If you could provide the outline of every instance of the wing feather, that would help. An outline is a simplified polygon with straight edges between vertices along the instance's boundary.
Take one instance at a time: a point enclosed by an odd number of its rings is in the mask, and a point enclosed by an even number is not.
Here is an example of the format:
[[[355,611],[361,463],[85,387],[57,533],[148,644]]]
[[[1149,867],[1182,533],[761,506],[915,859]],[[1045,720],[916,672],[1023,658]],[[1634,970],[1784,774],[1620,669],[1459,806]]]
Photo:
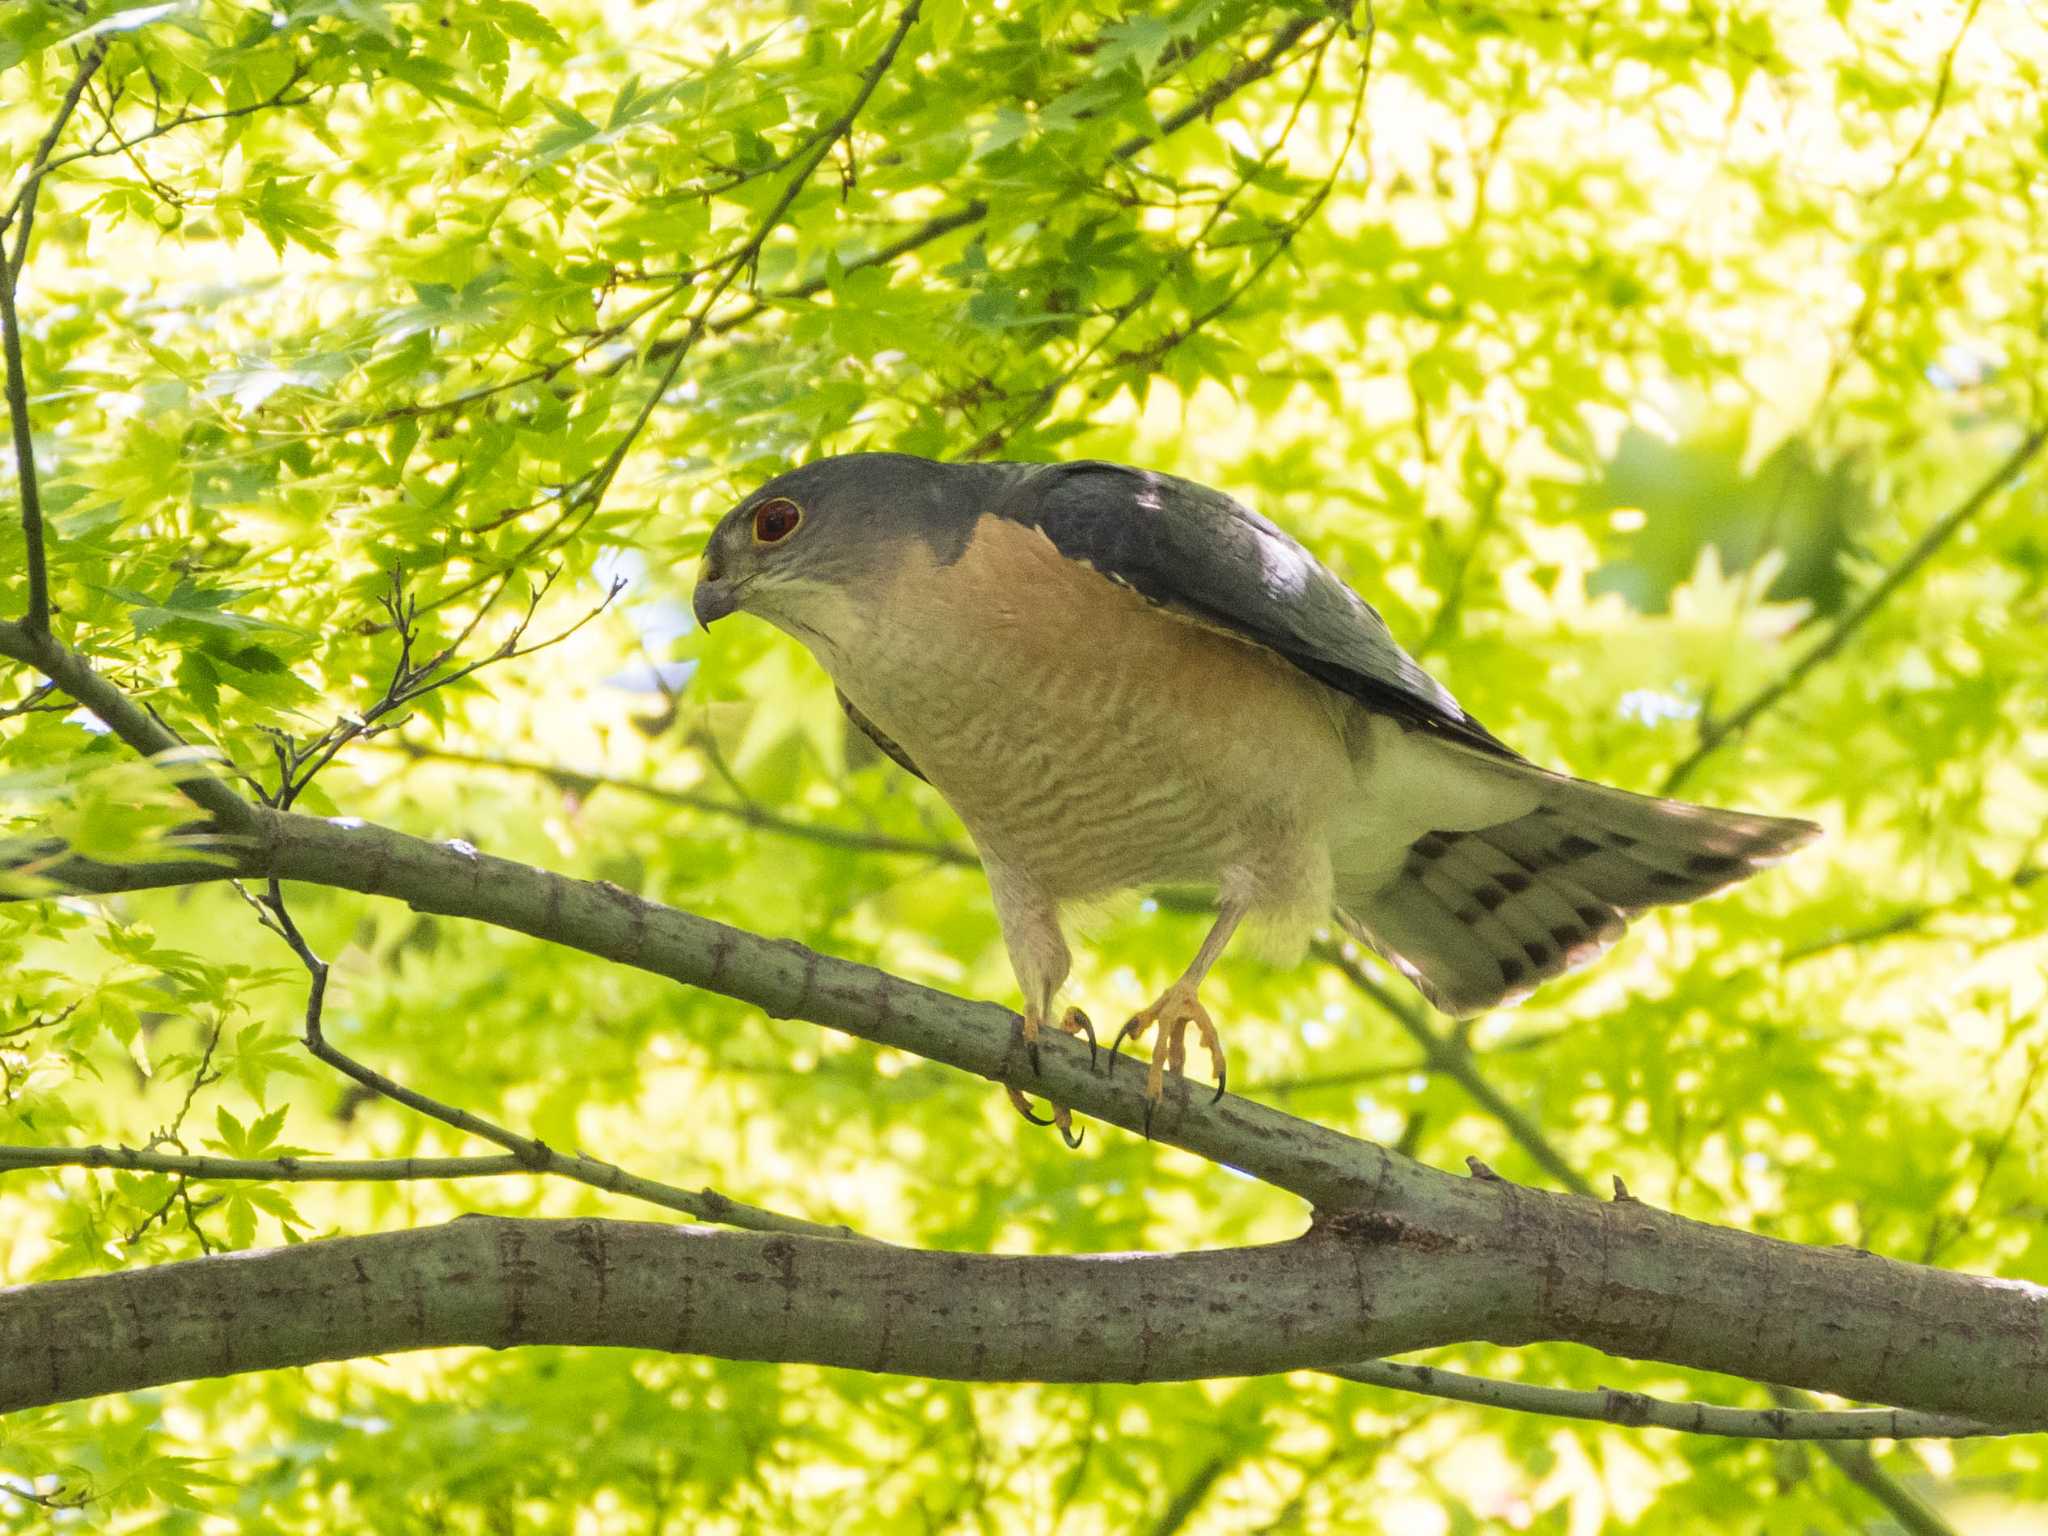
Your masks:
[[[1285,531],[1224,493],[1175,477],[1100,461],[1040,465],[1013,482],[991,511],[1041,529],[1065,557],[1083,563],[1184,620],[1217,628],[1267,648],[1327,685],[1409,725],[1503,757],[1518,757],[1480,724],[1396,642],[1383,617]]]

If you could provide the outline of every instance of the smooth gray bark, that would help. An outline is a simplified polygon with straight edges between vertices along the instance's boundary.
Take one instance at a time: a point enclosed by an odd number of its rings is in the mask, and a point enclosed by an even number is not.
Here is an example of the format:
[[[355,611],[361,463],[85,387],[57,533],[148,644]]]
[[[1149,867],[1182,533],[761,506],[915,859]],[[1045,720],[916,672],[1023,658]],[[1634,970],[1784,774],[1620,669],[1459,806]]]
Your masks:
[[[1247,1301],[1220,1255],[1149,1260],[981,1259],[912,1254],[885,1260],[828,1239],[773,1251],[805,1262],[806,1285],[787,1289],[792,1314],[830,1319],[834,1305],[875,1305],[878,1317],[928,1295],[941,1310],[919,1340],[935,1353],[887,1357],[894,1368],[979,1376],[998,1358],[1010,1373],[1069,1380],[1284,1369],[1473,1338],[1508,1344],[1555,1340],[1911,1408],[2017,1423],[2048,1422],[2048,1292],[2034,1285],[1961,1275],[1836,1248],[1807,1247],[1689,1221],[1639,1204],[1550,1194],[1488,1178],[1461,1178],[1233,1096],[1211,1106],[1205,1089],[1161,1107],[1154,1136],[1302,1195],[1326,1220],[1313,1252],[1313,1308],[1259,1258],[1250,1271],[1279,1286],[1291,1324]],[[1091,1073],[1087,1048],[1062,1036],[1045,1043],[1042,1076],[1032,1074],[1010,1013],[640,899],[627,892],[358,822],[254,810],[235,856],[239,870],[400,899],[422,911],[487,921],[1041,1093],[1092,1117],[1135,1130],[1142,1126],[1141,1070]],[[390,1349],[387,1286],[404,1284],[413,1234],[347,1241],[365,1306],[293,1313],[279,1322],[294,1341],[318,1320],[328,1350],[350,1354]],[[647,1343],[644,1319],[674,1304],[688,1271],[637,1266],[608,1279],[617,1307],[591,1314],[586,1293],[550,1292],[572,1314],[635,1320],[615,1337],[579,1333],[558,1342]],[[10,1338],[105,1338],[102,1300],[66,1320],[19,1291],[0,1296],[0,1360]],[[69,1283],[76,1288],[116,1284],[150,1318],[176,1309],[142,1300],[164,1276],[205,1275],[272,1262],[266,1254]],[[1104,1312],[1098,1275],[1160,1288],[1161,1306]],[[66,874],[95,889],[160,884],[165,871],[77,868]],[[820,1353],[829,1330],[754,1357],[875,1362]],[[258,1345],[252,1316],[232,1358],[247,1365],[281,1362]],[[1022,1316],[1037,1330],[1028,1353],[1006,1337]],[[46,1389],[60,1397],[110,1388],[65,1382]],[[32,1305],[39,1322],[24,1336],[9,1319]],[[311,1266],[336,1243],[291,1250]],[[1114,1317],[1130,1332],[1113,1345],[1102,1329]],[[465,1318],[478,1330],[502,1297]],[[1050,1294],[1072,1287],[1071,1311]],[[655,1286],[634,1298],[618,1287]]]

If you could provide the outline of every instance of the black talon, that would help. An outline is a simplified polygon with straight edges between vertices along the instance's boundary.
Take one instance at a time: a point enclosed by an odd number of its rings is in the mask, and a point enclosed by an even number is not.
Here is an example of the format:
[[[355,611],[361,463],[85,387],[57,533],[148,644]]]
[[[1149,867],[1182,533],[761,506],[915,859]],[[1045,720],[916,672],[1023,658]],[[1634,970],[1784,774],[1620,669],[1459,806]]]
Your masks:
[[[1142,1129],[1144,1140],[1151,1140],[1151,1129],[1153,1116],[1157,1101],[1147,1098],[1144,1102]]]
[[[1110,1062],[1107,1075],[1114,1076],[1115,1064],[1125,1040],[1132,1037],[1133,1028],[1140,1021],[1134,1015],[1119,1031],[1109,1048]]]
[[[1219,1058],[1217,1065],[1217,1079],[1214,1094],[1211,1101],[1212,1105],[1219,1102],[1225,1094],[1227,1078],[1227,1058]]]
[[[1017,1105],[1018,1113],[1030,1123],[1037,1126],[1050,1126],[1056,1124],[1056,1117],[1048,1116],[1042,1119],[1037,1115],[1026,1105]]]
[[[1069,1150],[1078,1150],[1082,1143],[1085,1135],[1085,1130],[1071,1130],[1067,1127],[1059,1127],[1060,1135]]]
[[[1039,1043],[1035,1037],[1026,1044],[1027,1057],[1035,1076],[1042,1076],[1042,1066]]]
[[[1069,1015],[1080,1023],[1080,1032],[1086,1039],[1091,1053],[1090,1066],[1091,1076],[1095,1073],[1098,1056],[1098,1042],[1092,1022],[1085,1012],[1077,1008],[1072,1008]]]

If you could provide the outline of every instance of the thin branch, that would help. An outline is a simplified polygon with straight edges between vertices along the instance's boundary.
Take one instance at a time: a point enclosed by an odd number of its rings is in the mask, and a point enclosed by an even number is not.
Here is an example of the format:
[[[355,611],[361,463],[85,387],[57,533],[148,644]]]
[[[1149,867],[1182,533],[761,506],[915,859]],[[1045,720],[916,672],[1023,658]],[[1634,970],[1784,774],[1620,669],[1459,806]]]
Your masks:
[[[1214,1485],[1244,1459],[1245,1449],[1241,1444],[1215,1453],[1204,1460],[1174,1492],[1158,1518],[1148,1529],[1147,1536],[1178,1536],[1208,1496]]]
[[[52,705],[46,701],[57,691],[54,682],[46,681],[33,687],[26,696],[15,704],[0,707],[0,721],[32,713],[61,712],[68,710],[69,705]]]
[[[1884,1471],[1866,1445],[1827,1440],[1818,1442],[1820,1450],[1848,1478],[1887,1510],[1909,1536],[1961,1536],[1960,1532],[1938,1512]],[[1776,1387],[1771,1395],[1789,1411],[1801,1411],[1813,1401],[1804,1394]]]
[[[1149,304],[1164,280],[1155,277],[1107,314],[1109,322],[1072,361],[1032,392],[1021,408],[986,431],[958,455],[965,460],[980,460],[999,450],[1022,427],[1038,418],[1114,337],[1124,324]],[[1280,130],[1217,200],[1182,253],[1190,263],[1240,195],[1267,170],[1292,136],[1316,85],[1322,62],[1338,29],[1333,21],[1316,42],[1303,86]],[[1268,268],[1322,203],[1332,182],[1326,181],[1318,194],[1308,199],[1303,210],[1274,236],[1274,249],[1213,309],[1181,330],[1171,330],[1142,349],[1120,353],[1108,366],[1121,367],[1141,359],[1153,369],[1169,351],[1228,309]],[[1347,135],[1335,158],[1338,168],[1348,151],[1359,120],[1355,110]],[[1368,31],[1366,59],[1360,75],[1360,99],[1369,70],[1371,35]],[[1261,60],[1279,57],[1284,49],[1271,47]]]
[[[565,541],[593,517],[632,448],[675,381],[687,356],[708,329],[710,314],[742,275],[752,273],[767,242],[839,138],[850,132],[917,21],[923,0],[908,0],[887,42],[862,75],[860,86],[846,109],[817,135],[773,203],[741,246],[719,258],[720,276],[690,315],[682,335],[676,339],[661,375],[606,458],[581,480],[552,525],[504,564],[506,570],[513,569],[559,535]],[[446,604],[491,580],[482,576],[439,597],[430,607]]]
[[[1670,1400],[1606,1387],[1583,1391],[1479,1377],[1435,1367],[1379,1360],[1325,1369],[1324,1374],[1367,1385],[1492,1408],[1635,1427],[1657,1427],[1687,1433],[1757,1440],[1802,1441],[1980,1437],[2029,1432],[2021,1429],[2003,1429],[1959,1416],[1890,1409],[1819,1410],[1747,1409]]]
[[[515,1176],[562,1176],[616,1194],[706,1220],[743,1229],[873,1241],[849,1227],[811,1222],[744,1204],[707,1187],[692,1191],[648,1179],[599,1160],[551,1153],[549,1165],[537,1169],[529,1158],[515,1153],[491,1156],[370,1159],[310,1158],[295,1156],[255,1159],[183,1154],[120,1146],[48,1147],[0,1145],[0,1172],[71,1167],[164,1173],[200,1182],[348,1183],[436,1181]]]
[[[34,219],[41,180],[50,167],[50,157],[92,79],[105,60],[109,40],[101,36],[80,59],[79,67],[30,163],[29,175],[4,214],[0,216],[0,233],[15,225],[14,249],[0,266],[0,278],[10,288],[23,270]]]
[[[1908,167],[1924,148],[1945,108],[1952,83],[1955,60],[1982,7],[1983,0],[1969,0],[1955,36],[1942,57],[1935,89],[1927,115],[1913,142],[1894,165],[1886,180],[1874,195],[1880,196],[1897,186]]]
[[[132,158],[137,147],[191,125],[239,118],[277,107],[292,107],[309,104],[326,85],[307,95],[294,97],[288,94],[306,76],[309,66],[303,61],[297,61],[289,78],[267,98],[235,107],[205,112],[183,112],[172,118],[157,121],[149,129],[126,138],[107,137],[113,126],[109,115],[107,129],[102,130],[87,147],[50,159],[36,168],[17,192],[5,215],[0,215],[0,229],[4,229],[22,204],[43,178],[79,160],[120,155]],[[147,171],[137,170],[149,180]]]
[[[729,818],[754,829],[857,853],[913,857],[961,867],[980,868],[980,860],[970,848],[952,843],[856,831],[789,817],[748,802],[636,780],[532,761],[423,745],[412,741],[399,740],[380,743],[387,750],[400,753],[415,762],[470,766],[544,779],[586,798],[598,790],[614,790],[662,803]]]
[[[284,900],[279,879],[272,877],[265,898],[246,898],[268,910],[265,925],[285,940],[309,972],[310,984],[303,1026],[303,1042],[314,1057],[375,1094],[462,1131],[506,1148],[520,1171],[540,1175],[556,1175],[730,1226],[753,1230],[841,1238],[860,1238],[850,1227],[820,1224],[744,1204],[711,1190],[688,1191],[637,1176],[615,1165],[575,1153],[563,1153],[455,1106],[438,1101],[372,1069],[331,1044],[323,1035],[323,1011],[330,966],[313,951],[294,921]]]
[[[44,524],[30,419],[26,374],[16,307],[19,277],[24,272],[41,181],[54,149],[106,55],[107,39],[99,38],[88,48],[31,162],[28,178],[0,220],[0,235],[13,223],[16,232],[11,254],[0,248],[0,344],[4,344],[5,388],[20,495],[22,524],[25,538],[28,603],[22,624],[32,637],[49,634],[50,610]]]
[[[1172,136],[1194,121],[1204,118],[1244,89],[1271,74],[1297,42],[1323,17],[1320,13],[1307,9],[1275,30],[1259,57],[1241,61],[1181,108],[1161,119],[1153,130],[1130,137],[1116,146],[1111,157],[1118,161],[1128,161],[1150,145]]]
[[[0,271],[0,343],[4,343],[5,388],[21,502],[21,518],[25,542],[28,603],[21,625],[32,635],[47,635],[51,623],[43,512],[33,447],[25,369],[15,302],[15,286],[11,272]]]
[[[560,570],[549,570],[539,585],[530,590],[527,608],[496,648],[478,659],[456,667],[452,663],[511,579],[511,569],[460,632],[427,661],[414,661],[414,650],[419,643],[418,602],[407,597],[401,572],[395,569],[383,604],[400,644],[384,693],[358,716],[343,719],[302,747],[294,738],[279,736],[275,742],[280,782],[266,802],[280,809],[290,809],[319,773],[346,747],[357,740],[371,739],[403,722],[390,718],[427,695],[467,679],[488,666],[529,656],[565,642],[603,613],[626,587],[625,577],[615,578],[602,598],[572,624],[544,639],[527,644],[524,637]]]
[[[1955,902],[1910,907],[1872,924],[1838,932],[1785,951],[1780,959],[1781,966],[1789,966],[1846,948],[1856,948],[1892,937],[1921,933],[1936,920],[1986,903],[1988,892],[1976,891]],[[2003,888],[2012,891],[2025,890],[2048,876],[2048,867],[2026,863],[2015,870]]]
[[[1300,39],[1322,18],[1312,12],[1295,17],[1274,31],[1259,56],[1235,66],[1183,107],[1161,119],[1153,130],[1132,136],[1116,146],[1109,155],[1112,163],[1126,162],[1219,108],[1241,91],[1273,74]],[[987,201],[977,197],[961,207],[934,215],[894,242],[844,264],[848,273],[889,262],[958,230],[981,222],[991,210]],[[710,333],[723,335],[752,320],[777,302],[814,297],[829,286],[820,274],[774,293],[744,309],[710,324]],[[650,362],[666,355],[678,342],[655,342],[645,354]]]
[[[1808,675],[1839,652],[1906,582],[2022,473],[2048,441],[2048,424],[2034,427],[2019,444],[1966,498],[1935,522],[1864,598],[1832,624],[1824,638],[1785,672],[1728,715],[1702,721],[1699,745],[1666,777],[1660,792],[1672,795],[1711,754],[1798,687]]]

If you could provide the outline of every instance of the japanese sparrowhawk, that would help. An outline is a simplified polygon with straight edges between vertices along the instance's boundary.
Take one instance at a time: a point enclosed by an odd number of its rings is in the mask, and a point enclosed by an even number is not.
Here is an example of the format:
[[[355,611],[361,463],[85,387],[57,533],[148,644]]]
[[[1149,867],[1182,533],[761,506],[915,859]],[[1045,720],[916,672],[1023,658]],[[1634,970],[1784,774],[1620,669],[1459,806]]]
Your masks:
[[[1222,1050],[1196,989],[1246,918],[1299,937],[1331,917],[1398,967],[1438,1009],[1461,1017],[1508,1002],[1605,951],[1645,907],[1694,899],[1738,880],[1815,836],[1813,824],[1656,799],[1571,778],[1525,760],[1478,723],[1398,645],[1380,615],[1278,526],[1226,495],[1176,477],[1107,463],[948,463],[879,452],[822,459],[778,476],[730,510],[708,541],[693,602],[700,622],[750,611],[802,641],[831,675],[851,720],[952,804],[978,848],[1023,999],[1026,1041],[1048,1025],[1069,965],[1062,906],[1136,887],[1193,883],[1216,891],[1219,915],[1190,966],[1126,1032],[1159,1026],[1145,1092],[1156,1101],[1194,1026],[1222,1074]]]

